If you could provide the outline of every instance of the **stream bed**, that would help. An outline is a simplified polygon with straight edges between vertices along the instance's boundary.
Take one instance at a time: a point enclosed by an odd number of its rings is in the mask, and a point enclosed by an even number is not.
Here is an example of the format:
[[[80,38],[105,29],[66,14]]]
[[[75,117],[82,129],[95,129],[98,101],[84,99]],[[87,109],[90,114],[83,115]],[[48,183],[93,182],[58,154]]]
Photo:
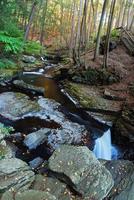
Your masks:
[[[110,127],[105,123],[94,119],[85,111],[81,108],[77,106],[74,101],[71,101],[71,99],[68,95],[64,94],[56,81],[52,79],[46,77],[42,74],[27,74],[29,73],[19,76],[19,79],[29,84],[44,88],[44,93],[43,97],[34,93],[32,93],[26,90],[22,90],[14,86],[12,83],[7,86],[9,87],[2,87],[0,91],[1,94],[5,94],[7,92],[16,93],[23,93],[27,95],[30,99],[31,103],[36,101],[41,108],[37,111],[31,112],[26,113],[20,117],[12,119],[5,116],[0,115],[0,121],[6,125],[14,127],[14,131],[11,136],[6,138],[7,142],[14,148],[16,153],[16,157],[21,159],[29,163],[37,158],[40,158],[44,160],[48,160],[52,153],[57,147],[60,144],[65,144],[84,145],[88,146],[90,150],[94,149],[95,141],[97,138],[103,136],[104,133],[108,131]],[[45,130],[49,131],[45,134],[48,134],[47,139],[41,137],[37,139],[37,136],[42,134],[41,130]],[[105,152],[97,158],[104,158]],[[34,140],[38,143],[35,147],[32,142]],[[103,151],[108,150],[103,145]],[[95,150],[97,153],[98,154],[98,150]],[[111,135],[107,136],[111,138]],[[100,141],[99,143],[99,149],[100,147]]]

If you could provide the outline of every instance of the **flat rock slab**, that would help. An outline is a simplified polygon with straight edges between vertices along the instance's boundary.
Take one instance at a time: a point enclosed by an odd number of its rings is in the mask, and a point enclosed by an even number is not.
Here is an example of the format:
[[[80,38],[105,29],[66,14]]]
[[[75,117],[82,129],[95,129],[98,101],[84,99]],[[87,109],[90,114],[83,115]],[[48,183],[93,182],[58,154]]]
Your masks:
[[[48,136],[51,132],[51,129],[45,128],[43,129],[41,129],[35,132],[31,133],[25,137],[24,142],[24,143],[30,150],[35,149],[41,144],[45,142],[46,141],[47,141]]]
[[[110,171],[114,180],[114,186],[110,192],[108,196],[108,199],[115,200],[134,200],[134,166],[133,162],[125,160],[111,160],[113,161],[108,161],[104,162],[105,167]]]
[[[20,193],[18,191],[18,193],[14,195],[14,193],[12,192],[7,192],[4,194],[3,195],[1,199],[2,200],[56,200],[56,198],[51,194],[47,192],[44,192],[36,190],[27,190],[27,191]]]
[[[49,168],[59,176],[59,178],[63,180],[79,193],[81,194],[84,199],[90,199],[101,200],[105,197],[106,197],[108,193],[111,189],[114,183],[111,175],[109,171],[97,160],[92,152],[86,147],[78,147],[70,145],[61,145],[53,154],[50,158],[49,161]]]
[[[104,90],[100,88],[93,86],[86,85],[69,82],[65,86],[68,93],[75,97],[78,102],[79,102],[81,106],[88,110],[93,111],[101,112],[106,113],[117,113],[121,110],[123,102],[121,101],[111,100],[103,98],[104,96]]]
[[[15,86],[21,88],[19,89],[23,88],[22,89],[30,90],[32,93],[32,91],[38,93],[42,94],[43,95],[44,95],[45,89],[43,87],[39,87],[26,83],[22,80],[14,80],[13,83]]]
[[[30,112],[35,112],[39,111],[39,106],[37,102],[31,101],[27,95],[20,93],[9,92],[5,92],[5,93],[0,94],[0,114],[4,117],[12,120],[16,120],[20,118],[24,115]]]
[[[29,166],[24,162],[20,160],[15,158],[10,158],[12,159],[4,159],[0,160],[0,193],[4,193],[5,191],[10,189],[15,190],[20,190],[22,191],[28,189],[34,180],[34,172],[31,171]]]

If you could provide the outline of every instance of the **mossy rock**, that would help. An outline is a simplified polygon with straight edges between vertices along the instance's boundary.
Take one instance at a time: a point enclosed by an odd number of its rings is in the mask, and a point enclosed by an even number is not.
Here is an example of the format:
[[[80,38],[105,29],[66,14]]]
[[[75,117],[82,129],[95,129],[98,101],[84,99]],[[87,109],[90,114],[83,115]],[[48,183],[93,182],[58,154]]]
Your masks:
[[[68,82],[66,81],[64,85],[64,86],[66,90],[70,95],[76,99],[76,103],[77,101],[83,108],[92,110],[93,111],[102,112],[106,112],[110,114],[111,113],[117,113],[121,110],[121,106],[120,105],[116,106],[115,101],[111,100],[110,100],[103,98],[102,92],[103,91],[97,88],[99,87],[92,86],[88,86],[84,84],[80,84],[72,82]]]
[[[0,69],[0,81],[5,81],[10,80],[19,73],[19,69]]]
[[[117,75],[113,74],[107,70],[103,69],[86,69],[88,70],[80,71],[81,70],[74,72],[73,76],[72,74],[72,79],[74,82],[87,84],[90,85],[97,85],[110,84],[114,83],[119,82],[119,77]]]
[[[5,158],[5,156],[8,152],[7,148],[5,148],[7,147],[1,144],[0,145],[0,160],[4,158]]]

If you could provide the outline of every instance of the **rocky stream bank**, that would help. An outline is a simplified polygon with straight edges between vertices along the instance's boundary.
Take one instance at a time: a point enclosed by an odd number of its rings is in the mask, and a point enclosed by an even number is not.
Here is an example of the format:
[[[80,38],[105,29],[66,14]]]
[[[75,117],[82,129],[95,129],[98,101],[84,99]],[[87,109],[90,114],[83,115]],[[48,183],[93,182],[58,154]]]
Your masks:
[[[92,86],[87,86],[79,85],[73,82],[64,82],[64,89],[60,93],[60,89],[53,80],[46,78],[38,70],[39,74],[30,74],[18,76],[12,81],[1,82],[0,91],[0,185],[0,196],[1,200],[56,200],[133,200],[134,188],[134,166],[133,162],[134,158],[133,149],[134,139],[133,141],[134,128],[133,117],[134,115],[133,104],[128,104],[122,95],[120,96],[112,93],[104,87],[98,90]],[[113,142],[121,148],[119,160],[98,160],[92,151],[94,147],[94,142],[97,137],[101,137],[108,128],[112,127],[112,132]],[[9,125],[11,133],[4,128]],[[76,104],[68,99],[72,98]],[[45,68],[41,71],[45,74]],[[71,95],[67,98],[67,94]]]

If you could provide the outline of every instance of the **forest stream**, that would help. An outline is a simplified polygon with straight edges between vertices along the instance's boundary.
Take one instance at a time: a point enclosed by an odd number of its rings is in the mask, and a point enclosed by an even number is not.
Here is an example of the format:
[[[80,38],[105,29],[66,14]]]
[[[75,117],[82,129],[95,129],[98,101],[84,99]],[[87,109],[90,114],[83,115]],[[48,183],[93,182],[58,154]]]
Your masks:
[[[79,107],[73,98],[69,96],[59,84],[54,80],[50,78],[45,77],[44,71],[42,69],[42,73],[35,71],[37,72],[21,73],[16,79],[22,80],[26,83],[40,88],[44,88],[44,92],[43,96],[47,99],[48,103],[52,107],[58,103],[58,109],[46,107],[44,107],[48,112],[52,110],[52,112],[59,112],[63,118],[64,121],[71,121],[70,127],[67,129],[72,129],[74,123],[79,126],[76,130],[72,130],[74,132],[78,129],[84,128],[85,133],[81,137],[79,134],[75,133],[76,135],[71,137],[77,137],[70,139],[72,138],[66,140],[66,133],[60,141],[56,140],[52,142],[58,143],[51,146],[49,142],[44,141],[43,143],[41,140],[37,147],[32,149],[29,151],[28,146],[24,143],[24,139],[27,135],[37,131],[43,128],[47,128],[51,130],[60,130],[62,126],[61,122],[57,123],[59,119],[54,120],[51,113],[47,119],[43,117],[41,111],[35,113],[30,112],[18,119],[8,119],[8,117],[0,117],[0,121],[6,125],[14,127],[14,134],[7,138],[8,143],[14,143],[17,148],[16,153],[16,157],[17,157],[29,163],[31,161],[39,157],[43,158],[45,160],[49,158],[53,151],[53,146],[55,147],[60,143],[68,142],[75,145],[80,144],[85,145],[89,147],[89,149],[93,150],[95,145],[95,151],[98,158],[111,160],[112,158],[117,159],[117,152],[115,148],[111,146],[109,142],[111,137],[110,126],[108,126],[106,122],[102,121],[96,120],[89,115],[85,110]],[[1,88],[1,92],[11,92],[24,93],[28,95],[32,101],[36,101],[41,98],[44,99],[38,93],[38,95],[33,92],[32,93],[27,90],[22,90],[15,87],[12,82],[7,86]],[[95,144],[95,141],[98,137],[102,137],[102,144],[100,141],[98,148]],[[103,139],[103,135],[105,131],[109,131],[107,136],[108,140]],[[109,156],[105,156],[106,152],[101,152],[104,151],[109,151]],[[107,143],[109,146],[109,150],[107,148]],[[51,103],[51,100],[55,100]],[[53,135],[49,134],[53,137]],[[33,139],[31,136],[31,140]],[[111,150],[114,149],[114,151]]]

